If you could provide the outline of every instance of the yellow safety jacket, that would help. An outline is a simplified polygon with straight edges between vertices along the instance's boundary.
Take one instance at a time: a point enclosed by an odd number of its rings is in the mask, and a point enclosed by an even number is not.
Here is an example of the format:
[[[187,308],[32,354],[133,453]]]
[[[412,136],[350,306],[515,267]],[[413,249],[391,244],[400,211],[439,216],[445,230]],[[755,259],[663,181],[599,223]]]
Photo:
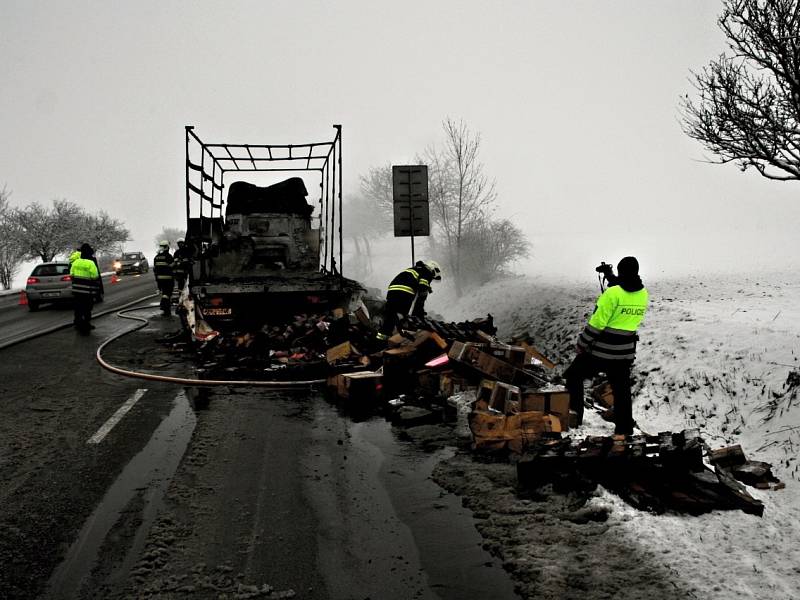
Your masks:
[[[70,273],[72,280],[72,289],[73,295],[90,295],[99,289],[100,275],[96,265],[91,259],[77,258],[72,263],[70,269]]]
[[[637,291],[627,291],[617,284],[606,289],[598,299],[593,313],[578,340],[578,346],[595,357],[611,360],[631,360],[635,358],[636,343],[638,339],[636,332],[646,313],[649,298],[648,291],[644,288]]]

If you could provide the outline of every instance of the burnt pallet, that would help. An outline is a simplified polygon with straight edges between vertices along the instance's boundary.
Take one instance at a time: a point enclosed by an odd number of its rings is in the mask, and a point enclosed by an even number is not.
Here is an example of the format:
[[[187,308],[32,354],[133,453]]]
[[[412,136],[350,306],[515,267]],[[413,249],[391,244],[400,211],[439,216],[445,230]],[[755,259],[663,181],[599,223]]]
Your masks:
[[[714,510],[738,510],[761,516],[764,509],[763,504],[752,496],[724,470],[710,471],[702,461],[703,441],[697,430],[687,430],[679,433],[663,432],[655,436],[647,435],[629,436],[623,440],[602,436],[591,436],[575,444],[568,437],[560,440],[542,440],[530,448],[517,462],[518,481],[522,487],[533,488],[549,483],[565,486],[571,483],[582,486],[588,480],[604,486],[637,508],[660,514],[668,510],[697,515]]]

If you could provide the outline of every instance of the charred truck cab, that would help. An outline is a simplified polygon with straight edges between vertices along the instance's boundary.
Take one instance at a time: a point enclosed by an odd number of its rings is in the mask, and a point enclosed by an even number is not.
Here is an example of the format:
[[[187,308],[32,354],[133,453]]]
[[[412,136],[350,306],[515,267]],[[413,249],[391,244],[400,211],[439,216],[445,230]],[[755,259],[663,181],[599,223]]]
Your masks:
[[[187,241],[194,255],[189,287],[189,297],[193,302],[197,317],[216,330],[252,330],[299,312],[321,312],[338,307],[349,309],[359,302],[364,291],[358,283],[343,277],[341,267],[342,247],[341,126],[335,125],[336,135],[332,141],[303,144],[211,144],[202,142],[191,126],[186,126],[186,165]],[[295,172],[294,176],[264,188],[238,178],[250,173],[277,173]],[[319,180],[319,197],[314,204],[309,203],[306,183],[296,172],[304,172]],[[235,181],[227,182],[231,172],[239,176]]]

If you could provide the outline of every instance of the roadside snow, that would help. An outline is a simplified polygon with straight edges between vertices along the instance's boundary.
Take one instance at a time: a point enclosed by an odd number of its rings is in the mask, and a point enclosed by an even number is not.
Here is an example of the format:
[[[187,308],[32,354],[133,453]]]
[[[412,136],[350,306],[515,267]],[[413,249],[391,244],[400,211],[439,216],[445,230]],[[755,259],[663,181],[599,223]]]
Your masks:
[[[698,427],[712,448],[740,443],[749,458],[771,462],[774,472],[788,487],[778,491],[747,490],[766,505],[763,519],[735,511],[717,512],[699,517],[672,514],[657,516],[635,510],[601,488],[565,508],[570,500],[554,493],[541,501],[519,498],[508,465],[486,464],[462,457],[457,469],[440,469],[437,476],[442,485],[463,495],[475,513],[486,517],[480,529],[514,574],[525,597],[550,598],[685,598],[800,598],[800,489],[797,450],[800,445],[800,276],[796,273],[774,273],[745,277],[689,277],[679,280],[644,281],[651,293],[651,306],[642,328],[634,376],[634,417],[645,431],[654,432]],[[458,301],[446,293],[432,297],[430,307],[452,321],[493,313],[501,338],[527,329],[541,351],[557,362],[556,373],[561,373],[573,356],[574,342],[599,293],[598,286],[554,284],[523,277],[492,284]],[[609,435],[614,427],[589,411],[584,426],[569,433],[575,439],[591,434]],[[482,478],[495,479],[505,473],[503,485],[477,486]]]

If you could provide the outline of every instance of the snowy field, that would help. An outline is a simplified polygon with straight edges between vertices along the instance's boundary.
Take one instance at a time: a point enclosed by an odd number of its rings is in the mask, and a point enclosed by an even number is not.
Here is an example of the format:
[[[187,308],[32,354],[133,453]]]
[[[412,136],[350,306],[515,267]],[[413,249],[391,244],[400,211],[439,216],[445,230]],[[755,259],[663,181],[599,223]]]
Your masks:
[[[458,455],[447,468],[439,468],[439,482],[462,495],[478,517],[486,543],[501,555],[526,598],[711,598],[800,599],[800,489],[797,452],[800,442],[800,273],[765,273],[746,277],[724,276],[644,281],[651,293],[651,306],[642,328],[634,373],[634,418],[647,433],[697,427],[712,448],[740,443],[748,458],[772,463],[774,474],[787,484],[782,491],[747,489],[766,505],[763,518],[736,511],[716,512],[699,517],[671,514],[658,516],[635,510],[602,488],[583,499],[553,495],[535,500],[516,495],[514,470],[509,465],[480,463]],[[557,372],[562,372],[573,356],[574,342],[600,291],[596,283],[563,285],[522,277],[486,287],[457,302],[444,291],[431,297],[430,307],[452,321],[494,314],[501,339],[519,331],[530,331],[540,349],[558,363]],[[584,426],[569,433],[574,437],[612,433],[614,427],[589,410]]]

